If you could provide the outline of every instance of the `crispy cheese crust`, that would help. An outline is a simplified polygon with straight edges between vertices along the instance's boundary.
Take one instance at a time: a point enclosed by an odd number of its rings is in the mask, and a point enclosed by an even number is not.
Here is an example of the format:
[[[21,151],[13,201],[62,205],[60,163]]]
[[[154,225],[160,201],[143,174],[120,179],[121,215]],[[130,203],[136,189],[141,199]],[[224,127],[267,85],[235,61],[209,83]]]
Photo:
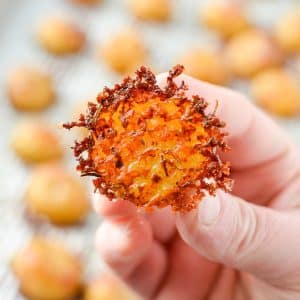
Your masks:
[[[215,113],[205,114],[207,103],[202,97],[196,95],[188,98],[185,92],[188,88],[182,81],[178,86],[173,79],[182,73],[183,67],[178,65],[169,72],[166,86],[162,89],[157,84],[155,76],[148,68],[142,67],[137,71],[134,79],[128,77],[120,84],[115,85],[113,89],[106,88],[98,95],[97,104],[89,103],[86,115],[81,115],[78,121],[63,125],[68,129],[75,127],[86,127],[89,131],[89,136],[79,142],[75,142],[74,153],[78,161],[77,169],[81,172],[82,176],[95,176],[94,183],[95,188],[110,199],[122,199],[130,201],[137,206],[149,209],[156,206],[161,208],[170,205],[174,211],[188,211],[196,207],[201,198],[207,193],[213,195],[218,187],[226,191],[231,191],[232,181],[229,177],[230,173],[229,162],[222,162],[218,154],[218,150],[227,151],[228,147],[224,141],[226,134],[221,129],[226,125],[216,117]]]

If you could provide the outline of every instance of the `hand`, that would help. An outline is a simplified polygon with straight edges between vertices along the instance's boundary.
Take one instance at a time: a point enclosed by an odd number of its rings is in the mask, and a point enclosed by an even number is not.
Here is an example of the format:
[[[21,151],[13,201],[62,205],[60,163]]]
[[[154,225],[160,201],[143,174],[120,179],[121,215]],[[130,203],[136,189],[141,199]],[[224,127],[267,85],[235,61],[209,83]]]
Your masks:
[[[235,187],[232,195],[219,191],[216,197],[203,199],[197,209],[185,214],[174,214],[169,209],[157,210],[150,214],[138,213],[131,203],[123,201],[109,202],[101,196],[95,197],[95,209],[105,218],[97,234],[97,247],[105,262],[146,299],[167,300],[201,300],[288,299],[295,300],[300,298],[300,158],[286,134],[272,121],[240,94],[230,90],[201,82],[186,76],[181,76],[178,80],[183,80],[189,85],[189,94],[199,94],[210,102],[210,110],[215,106],[215,100],[219,100],[218,116],[228,124],[226,129],[230,134],[228,142],[233,150],[222,157],[232,163],[232,176],[235,181]],[[165,80],[165,74],[157,77],[162,84]]]

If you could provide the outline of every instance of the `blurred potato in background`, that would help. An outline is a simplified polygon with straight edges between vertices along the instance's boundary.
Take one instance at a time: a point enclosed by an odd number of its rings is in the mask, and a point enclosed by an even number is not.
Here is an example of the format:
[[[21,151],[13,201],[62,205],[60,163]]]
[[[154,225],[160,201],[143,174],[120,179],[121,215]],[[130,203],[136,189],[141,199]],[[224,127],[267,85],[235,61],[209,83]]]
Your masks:
[[[27,66],[21,66],[10,73],[8,78],[7,87],[10,102],[17,110],[24,111],[40,111],[48,107],[55,102],[55,91],[53,83],[50,75],[36,68],[31,67]]]
[[[26,190],[25,200],[30,213],[45,218],[51,222],[58,225],[66,225],[75,224],[84,220],[90,209],[89,198],[88,200],[87,191],[84,186],[79,177],[70,173],[63,166],[56,163],[49,163],[36,167],[33,171]]]
[[[109,67],[113,70],[118,73],[127,75],[133,72],[140,66],[146,63],[147,57],[147,52],[144,44],[139,34],[135,31],[131,29],[125,29],[115,33],[101,44],[100,45],[98,53],[100,58],[102,58]]]
[[[26,245],[16,253],[12,261],[12,266],[19,283],[22,293],[32,300],[71,300],[77,295],[81,287],[82,268],[80,259],[64,246],[60,241],[36,236]]]
[[[40,46],[50,53],[56,55],[65,55],[77,53],[84,47],[86,40],[85,34],[83,32],[74,22],[64,17],[60,16],[51,16],[44,19],[39,26],[37,32],[37,38]]]
[[[300,111],[300,81],[296,79],[293,75],[284,69],[274,68],[275,69],[266,70],[255,77],[252,82],[251,87],[252,95],[255,101],[262,107],[269,112],[282,117],[290,117],[294,116],[299,115]]]
[[[278,66],[283,63],[283,56],[277,45],[274,42],[266,33],[260,30],[253,29],[245,31],[232,38],[225,47],[225,59],[231,71],[235,76],[243,78],[250,78],[260,72],[271,67]]]
[[[84,300],[136,300],[140,299],[119,279],[115,276],[110,273],[104,273],[89,282],[85,290]]]
[[[245,12],[242,6],[238,4],[233,1],[217,1],[213,0],[208,2],[210,3],[205,7],[201,8],[199,16],[200,22],[203,26],[217,33],[220,37],[224,39],[228,39],[241,32],[248,28],[250,25]]]
[[[69,0],[72,1],[74,3],[88,5],[94,5],[102,2],[104,0]]]
[[[200,80],[219,85],[226,85],[230,79],[230,75],[222,53],[219,51],[213,49],[195,48],[186,51],[177,61],[185,66],[185,73],[191,76]]]
[[[130,12],[136,17],[141,20],[148,21],[158,21],[160,22],[169,20],[171,16],[172,10],[172,0],[124,0],[127,1],[127,2]]]
[[[63,155],[63,150],[60,139],[54,128],[53,128],[48,124],[38,119],[24,119],[17,124],[14,129],[11,136],[11,145],[17,156],[27,163],[40,163],[48,161],[57,160],[61,159]]]
[[[276,40],[280,46],[283,50],[289,53],[300,53],[300,7],[289,12],[281,17],[278,21],[275,27],[275,36]]]

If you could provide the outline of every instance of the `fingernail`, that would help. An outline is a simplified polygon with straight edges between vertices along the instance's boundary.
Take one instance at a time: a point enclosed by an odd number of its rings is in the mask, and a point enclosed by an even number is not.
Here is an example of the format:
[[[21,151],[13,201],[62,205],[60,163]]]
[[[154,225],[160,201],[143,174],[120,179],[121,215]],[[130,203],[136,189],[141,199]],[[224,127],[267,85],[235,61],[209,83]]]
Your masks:
[[[200,224],[206,226],[210,226],[214,224],[217,220],[219,216],[220,210],[220,200],[218,196],[214,197],[206,197],[200,202],[199,209],[199,216],[198,214]]]

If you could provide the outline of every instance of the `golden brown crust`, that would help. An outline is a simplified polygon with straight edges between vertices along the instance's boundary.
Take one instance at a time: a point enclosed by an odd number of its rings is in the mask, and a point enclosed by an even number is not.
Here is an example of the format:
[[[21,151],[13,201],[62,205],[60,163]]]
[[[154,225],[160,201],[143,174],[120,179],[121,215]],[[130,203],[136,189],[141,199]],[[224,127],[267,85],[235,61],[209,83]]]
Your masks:
[[[177,65],[169,73],[166,86],[162,89],[157,84],[155,76],[148,68],[142,67],[138,70],[134,79],[128,77],[112,89],[106,88],[98,95],[97,104],[89,103],[86,115],[81,115],[78,121],[63,125],[68,129],[75,127],[86,127],[89,131],[90,135],[80,142],[75,142],[74,154],[78,161],[77,169],[81,172],[81,176],[95,176],[94,182],[95,188],[110,199],[119,198],[132,202],[138,207],[146,208],[171,206],[174,211],[188,211],[195,208],[206,192],[213,195],[218,187],[230,192],[232,184],[228,162],[222,162],[218,154],[218,150],[227,151],[228,147],[224,140],[226,134],[221,129],[226,125],[216,117],[214,113],[206,114],[207,102],[201,97],[197,95],[188,98],[185,93],[188,88],[183,81],[179,86],[173,80],[183,72],[183,66]]]

